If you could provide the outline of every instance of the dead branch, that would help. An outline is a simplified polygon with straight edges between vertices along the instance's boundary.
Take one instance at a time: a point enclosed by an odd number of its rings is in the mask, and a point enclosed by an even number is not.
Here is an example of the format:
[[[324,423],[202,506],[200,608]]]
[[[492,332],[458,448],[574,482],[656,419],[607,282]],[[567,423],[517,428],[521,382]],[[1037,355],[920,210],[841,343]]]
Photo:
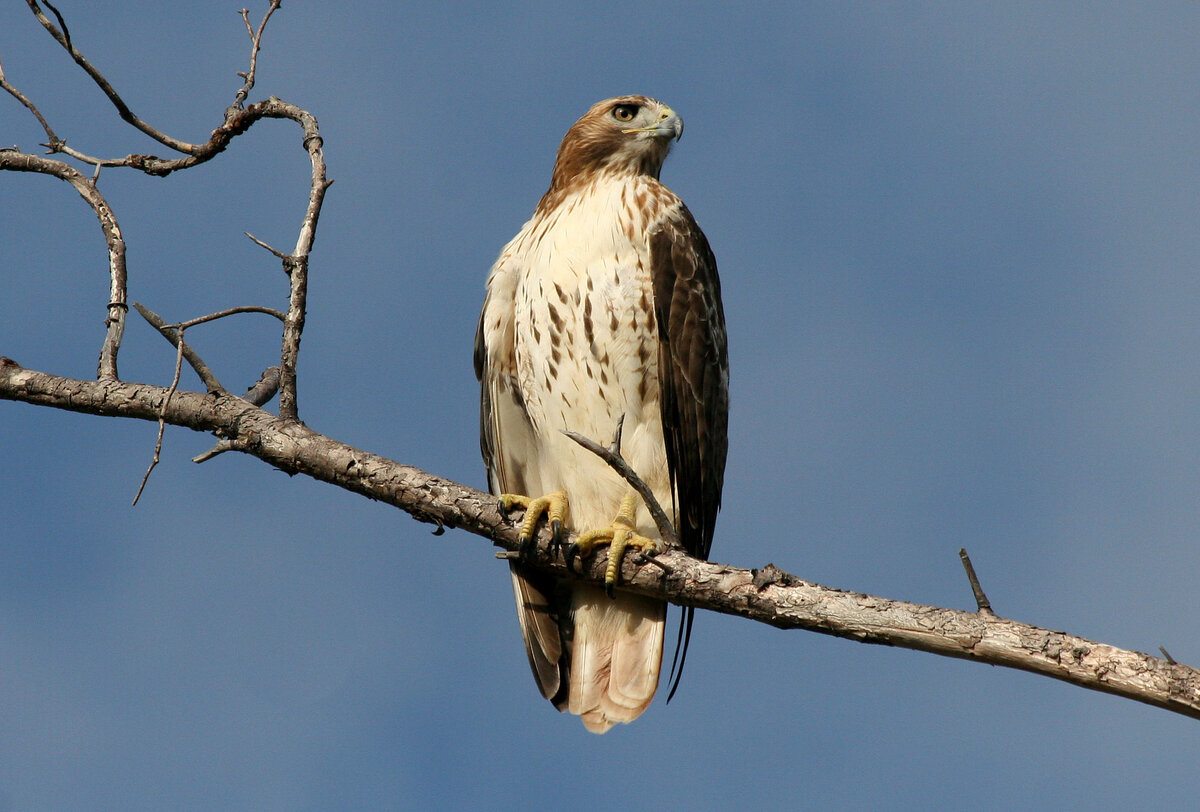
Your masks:
[[[281,4],[281,0],[270,0],[270,4],[256,31],[252,28],[249,18],[249,13],[248,9],[242,9],[240,13],[251,40],[251,53],[248,70],[237,74],[244,79],[244,83],[235,96],[234,106],[240,108],[248,96],[250,90],[254,87],[257,68],[257,59],[261,46],[261,40],[266,25],[271,16],[278,10]]]
[[[36,0],[26,0],[28,6],[42,25],[61,46],[70,54],[72,58],[92,79],[105,94],[117,110],[122,119],[161,144],[179,152],[195,153],[200,147],[173,138],[152,127],[134,114],[105,78],[75,47],[71,41],[69,30],[62,16],[50,2],[45,3],[55,16],[58,22],[57,27],[46,15]]]
[[[0,170],[40,173],[64,180],[72,186],[92,209],[100,223],[108,249],[110,280],[109,298],[107,304],[106,332],[98,363],[98,376],[102,379],[114,379],[118,378],[117,358],[125,326],[125,316],[128,309],[126,294],[127,279],[125,242],[115,215],[93,181],[65,162],[24,153],[14,149],[0,151]]]
[[[327,179],[322,140],[316,118],[309,112],[275,98],[242,107],[254,83],[263,32],[270,17],[279,7],[279,0],[272,0],[256,31],[251,28],[247,11],[241,15],[251,38],[250,67],[239,75],[245,80],[223,120],[204,144],[191,144],[162,133],[134,114],[103,75],[73,44],[66,22],[54,6],[43,0],[58,22],[51,22],[36,0],[27,0],[27,4],[40,23],[103,91],[125,121],[167,147],[186,154],[178,159],[163,159],[150,155],[130,155],[122,159],[95,159],[76,150],[69,150],[31,100],[7,80],[0,68],[0,88],[10,93],[35,116],[48,136],[47,148],[97,166],[130,167],[154,176],[161,176],[208,161],[224,150],[232,140],[262,118],[283,118],[297,122],[303,130],[303,146],[309,156],[311,167],[310,191],[294,249],[286,255],[251,237],[281,259],[289,284],[287,313],[267,308],[241,307],[229,312],[269,312],[283,320],[279,380],[280,416],[298,420],[297,367],[306,310],[308,265],[326,189],[333,183]],[[100,357],[99,378],[118,379],[116,358],[124,328],[127,277],[124,244],[116,219],[96,184],[96,178],[89,179],[65,162],[27,154],[15,148],[0,151],[0,170],[35,172],[58,177],[71,183],[96,212],[109,245],[111,282],[106,336]],[[211,391],[224,391],[216,378],[186,346],[182,352]],[[154,325],[171,341],[169,325]],[[218,313],[200,320],[222,316]]]
[[[625,560],[619,588],[689,606],[738,616],[784,629],[802,629],[873,644],[895,646],[1032,672],[1090,689],[1110,693],[1200,719],[1200,670],[1153,656],[986,614],[916,604],[825,587],[796,578],[769,564],[755,570],[702,561],[673,549],[660,555],[671,571]],[[281,419],[235,396],[176,392],[168,399],[168,388],[109,380],[89,381],[58,377],[23,368],[10,359],[0,358],[0,398],[103,416],[158,420],[161,413],[167,423],[216,434],[231,441],[234,447],[290,474],[300,473],[402,509],[419,520],[480,535],[511,552],[519,548],[518,531],[499,510],[494,496],[336,441],[294,421]],[[576,577],[601,585],[606,562],[601,555],[584,562],[583,572],[571,572],[547,533],[541,534],[527,564],[564,577]]]
[[[593,440],[573,431],[562,432],[569,438],[602,459],[635,490],[642,499],[655,523],[661,539],[667,548],[678,547],[679,543],[673,526],[649,487],[624,459],[620,452],[620,445],[622,419],[618,424],[612,446],[606,449]]]

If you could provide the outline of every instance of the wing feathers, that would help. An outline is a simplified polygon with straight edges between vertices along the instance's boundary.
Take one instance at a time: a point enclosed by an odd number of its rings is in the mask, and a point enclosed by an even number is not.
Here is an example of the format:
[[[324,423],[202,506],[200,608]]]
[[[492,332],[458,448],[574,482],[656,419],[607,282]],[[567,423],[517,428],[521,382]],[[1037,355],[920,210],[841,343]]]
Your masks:
[[[518,565],[512,564],[511,571],[518,619],[531,669],[542,695],[561,709],[565,701],[567,682],[567,659],[563,657],[559,612],[553,601],[554,589],[552,584],[536,584],[537,576],[522,571]]]
[[[728,364],[726,331],[715,259],[707,240],[684,205],[679,202],[677,216],[665,220],[650,236],[652,269],[659,340],[660,403],[669,472],[676,499],[676,531],[684,548],[695,557],[708,558],[720,501],[727,450]],[[689,643],[694,609],[683,609],[676,655],[673,659],[668,701],[678,687]]]
[[[678,216],[665,221],[650,237],[656,316],[658,321],[662,419],[670,471],[677,497],[677,531],[685,550],[706,559],[711,545],[720,498],[727,448],[728,362],[725,326],[715,259],[704,236],[686,208],[680,203]]]

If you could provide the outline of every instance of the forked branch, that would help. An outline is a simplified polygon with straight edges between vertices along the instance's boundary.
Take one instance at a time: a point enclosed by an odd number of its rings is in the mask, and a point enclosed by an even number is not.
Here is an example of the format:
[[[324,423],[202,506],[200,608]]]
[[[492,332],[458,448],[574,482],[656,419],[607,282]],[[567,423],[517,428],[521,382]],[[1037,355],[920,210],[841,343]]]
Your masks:
[[[220,124],[205,143],[193,144],[167,135],[136,116],[109,82],[74,44],[67,24],[57,9],[47,0],[25,0],[35,17],[106,95],[122,119],[170,149],[183,153],[183,157],[164,159],[152,155],[132,154],[120,159],[98,159],[68,147],[31,100],[7,80],[0,65],[0,86],[34,115],[47,135],[47,149],[97,167],[128,167],[156,177],[190,168],[218,156],[236,138],[262,118],[280,118],[295,121],[303,131],[302,143],[311,164],[310,190],[294,248],[289,253],[270,249],[280,260],[288,280],[288,309],[284,312],[259,307],[255,312],[269,312],[282,320],[279,378],[280,415],[298,420],[297,365],[305,320],[309,261],[326,190],[332,182],[327,179],[322,140],[316,118],[309,112],[273,97],[244,107],[245,100],[255,83],[258,56],[266,23],[280,6],[279,0],[272,0],[256,30],[251,25],[246,10],[241,14],[252,43],[248,70],[239,74],[244,81]],[[111,285],[107,305],[106,337],[100,355],[98,378],[118,379],[117,360],[127,309],[125,245],[115,216],[96,184],[98,175],[89,178],[64,161],[29,154],[14,148],[0,151],[0,170],[32,172],[58,177],[69,182],[92,207],[100,221],[108,245]],[[188,347],[180,349],[211,392],[224,392],[216,378]],[[156,326],[164,335],[173,334],[160,320]],[[41,7],[43,3],[55,17],[53,22]],[[245,307],[236,310],[244,313],[255,308]]]

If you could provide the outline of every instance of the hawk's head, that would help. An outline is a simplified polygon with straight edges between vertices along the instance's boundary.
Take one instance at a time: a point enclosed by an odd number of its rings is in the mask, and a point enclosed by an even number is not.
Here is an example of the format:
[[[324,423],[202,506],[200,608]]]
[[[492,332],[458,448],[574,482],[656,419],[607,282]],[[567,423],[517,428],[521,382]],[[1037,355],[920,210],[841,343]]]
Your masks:
[[[593,105],[568,131],[559,148],[551,189],[562,189],[594,173],[606,171],[646,174],[657,178],[672,142],[682,136],[683,120],[668,106],[657,100],[645,96],[631,95],[609,99]]]

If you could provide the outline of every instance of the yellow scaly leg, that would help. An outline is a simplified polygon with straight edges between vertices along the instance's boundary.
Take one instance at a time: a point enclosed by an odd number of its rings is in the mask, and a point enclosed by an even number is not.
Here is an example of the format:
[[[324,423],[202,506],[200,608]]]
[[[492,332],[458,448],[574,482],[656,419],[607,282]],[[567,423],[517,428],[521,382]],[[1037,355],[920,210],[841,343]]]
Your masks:
[[[500,494],[499,505],[501,511],[507,513],[515,507],[522,507],[526,512],[519,530],[519,554],[526,558],[533,546],[537,525],[542,516],[546,517],[552,533],[552,541],[556,544],[560,543],[562,531],[568,512],[568,499],[565,491],[561,490],[536,498],[515,494]]]
[[[643,554],[652,555],[658,551],[658,542],[635,533],[635,515],[638,495],[630,490],[623,499],[619,511],[610,526],[586,531],[580,534],[576,542],[569,547],[566,554],[567,566],[571,567],[575,555],[585,556],[590,554],[598,545],[609,544],[608,564],[605,575],[605,591],[612,598],[614,586],[617,580],[623,555],[626,549],[632,547],[640,550]]]

